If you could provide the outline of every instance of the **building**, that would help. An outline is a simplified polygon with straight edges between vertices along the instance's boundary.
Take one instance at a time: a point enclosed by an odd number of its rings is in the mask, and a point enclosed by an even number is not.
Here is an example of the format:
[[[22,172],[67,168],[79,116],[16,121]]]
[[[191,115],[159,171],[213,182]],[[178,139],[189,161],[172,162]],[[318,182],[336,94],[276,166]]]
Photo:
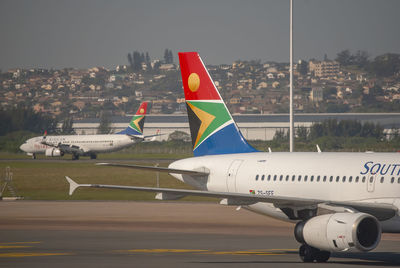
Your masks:
[[[313,72],[316,77],[325,78],[336,77],[339,75],[340,67],[339,63],[336,61],[324,61],[316,62],[310,61],[309,66],[310,71]]]
[[[320,87],[312,87],[310,94],[310,99],[314,102],[318,102],[323,101],[323,89]]]
[[[272,140],[277,130],[289,131],[289,114],[248,114],[246,115],[233,115],[234,119],[237,123],[240,130],[246,139],[251,140]],[[378,123],[384,128],[384,132],[388,133],[393,127],[400,128],[400,113],[364,113],[356,114],[352,113],[314,114],[306,114],[295,114],[295,127],[304,127],[309,128],[313,123],[322,121],[327,119],[346,120],[357,120],[363,123],[366,122]],[[184,132],[190,135],[190,130],[187,115],[183,114],[181,115],[147,115],[145,120],[144,135],[154,135],[158,130],[161,135],[157,140],[167,140],[169,135],[177,130]],[[87,118],[74,121],[73,127],[77,134],[96,134],[100,122],[100,118]],[[131,120],[131,116],[127,115],[122,117],[113,117],[111,127],[114,133],[125,129]],[[154,112],[154,105],[151,112]],[[61,127],[61,122],[57,127]]]

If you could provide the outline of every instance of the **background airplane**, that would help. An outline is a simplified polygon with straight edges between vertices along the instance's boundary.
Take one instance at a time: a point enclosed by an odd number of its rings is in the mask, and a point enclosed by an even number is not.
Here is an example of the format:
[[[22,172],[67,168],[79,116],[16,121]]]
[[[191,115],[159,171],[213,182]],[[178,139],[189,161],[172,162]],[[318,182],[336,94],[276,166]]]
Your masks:
[[[175,161],[166,168],[120,164],[100,163],[102,165],[167,172],[179,180],[196,188],[191,190],[112,185],[78,184],[68,177],[71,195],[77,187],[88,187],[145,191],[156,192],[156,199],[165,200],[178,199],[188,195],[204,196],[222,198],[220,204],[238,206],[268,216],[295,223],[294,232],[296,240],[300,243],[299,254],[304,262],[325,262],[329,259],[331,252],[352,250],[367,251],[373,250],[379,244],[382,232],[400,232],[400,166],[398,153],[333,153],[321,152],[315,153],[259,152],[249,145],[240,132],[198,54],[194,52],[179,53],[180,65],[192,140],[194,157]]]
[[[114,152],[130,146],[137,142],[143,141],[146,138],[155,136],[143,136],[143,130],[146,112],[147,110],[147,102],[142,102],[136,113],[132,118],[128,127],[124,130],[115,134],[87,135],[68,135],[46,136],[40,136],[29,139],[23,144],[19,148],[36,159],[36,154],[44,154],[49,157],[63,156],[65,154],[72,154],[72,160],[79,159],[80,156],[90,156],[91,159],[96,159],[98,153]]]

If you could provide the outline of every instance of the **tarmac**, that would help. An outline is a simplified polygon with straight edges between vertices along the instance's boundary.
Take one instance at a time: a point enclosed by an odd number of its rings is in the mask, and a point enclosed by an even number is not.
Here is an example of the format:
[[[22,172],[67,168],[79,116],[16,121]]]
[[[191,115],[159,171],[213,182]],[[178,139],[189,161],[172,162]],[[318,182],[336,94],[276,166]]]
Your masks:
[[[240,209],[210,203],[150,202],[113,201],[109,202],[97,201],[0,201],[0,267],[189,267],[277,267],[311,267],[317,264],[302,263],[298,255],[298,245],[293,236],[293,225]],[[318,264],[323,266],[358,267],[372,266],[376,267],[400,266],[400,234],[383,234],[381,243],[374,251],[366,253],[334,253],[327,264]]]

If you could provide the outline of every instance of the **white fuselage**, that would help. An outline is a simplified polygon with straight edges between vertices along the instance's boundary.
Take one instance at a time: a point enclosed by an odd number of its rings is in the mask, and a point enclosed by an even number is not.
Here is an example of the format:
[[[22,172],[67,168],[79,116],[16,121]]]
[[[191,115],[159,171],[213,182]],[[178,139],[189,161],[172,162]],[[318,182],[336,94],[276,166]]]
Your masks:
[[[176,178],[199,189],[211,191],[224,192],[252,193],[259,195],[302,198],[332,201],[340,201],[373,202],[389,204],[400,208],[400,154],[396,153],[246,153],[197,157],[176,161],[171,164],[170,168],[192,169],[197,170],[206,168],[211,172],[206,181],[183,175],[171,174]],[[269,203],[257,203],[247,208],[260,213],[287,220],[286,215]],[[400,222],[399,211],[397,215],[388,221],[382,222],[383,231],[400,232]]]
[[[103,135],[73,135],[51,136],[47,136],[45,139],[46,143],[56,146],[59,144],[67,145],[71,146],[71,145],[79,147],[83,152],[88,153],[98,153],[111,152],[119,150],[131,146],[136,141],[127,135],[115,134],[105,134]],[[40,137],[35,137],[28,140],[19,148],[28,153],[42,154],[45,153],[46,149],[52,148],[54,147],[43,144],[42,141],[44,140],[42,136],[38,136]]]

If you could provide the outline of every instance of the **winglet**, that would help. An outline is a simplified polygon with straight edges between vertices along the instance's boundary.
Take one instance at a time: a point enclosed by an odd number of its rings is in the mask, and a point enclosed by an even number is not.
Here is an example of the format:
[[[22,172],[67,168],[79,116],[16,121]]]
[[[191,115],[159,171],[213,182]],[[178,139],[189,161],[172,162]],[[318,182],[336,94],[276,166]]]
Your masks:
[[[67,176],[65,176],[66,179],[70,185],[69,193],[70,197],[74,192],[80,185],[78,184],[70,178]]]
[[[316,144],[317,152],[320,153],[322,152],[318,144]]]

